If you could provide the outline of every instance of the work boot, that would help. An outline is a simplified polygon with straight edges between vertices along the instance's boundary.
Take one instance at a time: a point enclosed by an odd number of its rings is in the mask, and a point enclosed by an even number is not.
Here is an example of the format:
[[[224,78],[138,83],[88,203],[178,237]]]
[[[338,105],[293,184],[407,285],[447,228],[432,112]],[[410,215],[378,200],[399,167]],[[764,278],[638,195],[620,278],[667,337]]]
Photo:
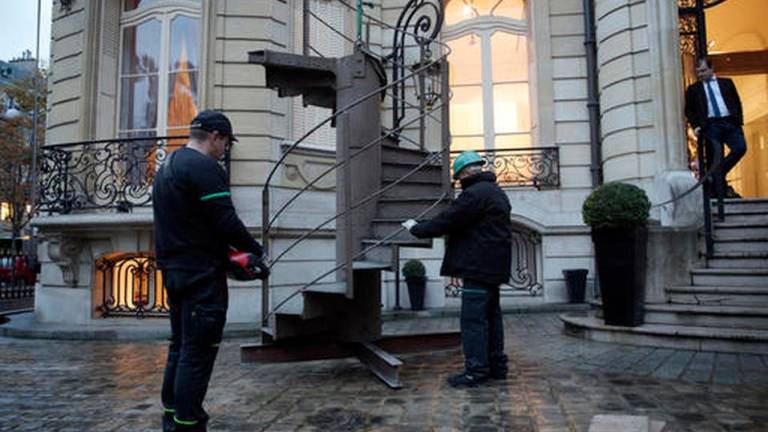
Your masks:
[[[495,380],[506,380],[507,376],[507,371],[505,370],[491,370],[490,375],[490,379]]]
[[[476,377],[470,374],[466,373],[461,373],[447,378],[447,381],[450,386],[454,388],[469,387],[475,387],[486,382],[488,377]]]
[[[173,422],[173,427],[169,430],[172,432],[207,432],[207,428],[206,423],[201,421],[191,425],[181,423],[177,420]]]
[[[171,411],[164,413],[162,419],[162,428],[163,432],[175,432],[175,423],[173,418],[174,413]]]

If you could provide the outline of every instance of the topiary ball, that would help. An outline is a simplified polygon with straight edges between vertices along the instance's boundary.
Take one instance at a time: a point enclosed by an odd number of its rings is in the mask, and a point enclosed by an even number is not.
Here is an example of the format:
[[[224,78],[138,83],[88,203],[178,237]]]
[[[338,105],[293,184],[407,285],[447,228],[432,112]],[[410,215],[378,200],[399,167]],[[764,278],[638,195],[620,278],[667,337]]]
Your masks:
[[[582,208],[583,221],[594,230],[610,228],[627,228],[645,226],[649,217],[649,212],[651,205],[644,190],[634,185],[617,182],[611,182],[603,185],[594,190],[586,199]]]
[[[410,260],[405,263],[402,269],[402,273],[404,278],[408,279],[415,278],[424,278],[426,274],[425,268],[421,261],[417,260]]]

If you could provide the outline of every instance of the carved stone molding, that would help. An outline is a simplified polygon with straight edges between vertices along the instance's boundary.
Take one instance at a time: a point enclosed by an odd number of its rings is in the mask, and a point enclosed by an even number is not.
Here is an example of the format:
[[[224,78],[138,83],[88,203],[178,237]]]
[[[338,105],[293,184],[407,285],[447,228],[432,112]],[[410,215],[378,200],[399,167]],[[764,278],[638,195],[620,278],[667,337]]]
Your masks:
[[[61,269],[63,281],[67,284],[72,286],[76,286],[79,280],[79,273],[81,261],[80,257],[86,243],[83,239],[75,237],[65,236],[51,236],[48,241],[48,254],[52,261]]]
[[[329,162],[314,160],[304,160],[294,164],[286,164],[285,175],[288,180],[305,185],[310,183],[323,173],[333,166],[333,162]],[[335,188],[335,172],[331,172],[315,183],[311,188],[312,190],[327,191]]]

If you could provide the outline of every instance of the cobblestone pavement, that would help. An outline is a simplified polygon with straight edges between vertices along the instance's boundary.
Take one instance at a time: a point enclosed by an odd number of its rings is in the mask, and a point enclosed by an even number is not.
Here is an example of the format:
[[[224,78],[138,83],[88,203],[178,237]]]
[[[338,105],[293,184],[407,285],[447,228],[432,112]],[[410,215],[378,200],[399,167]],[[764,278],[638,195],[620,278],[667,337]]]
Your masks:
[[[459,350],[403,356],[405,364],[400,375],[406,387],[393,392],[373,378],[361,365],[352,359],[261,365],[239,363],[239,344],[248,340],[225,340],[215,369],[206,405],[211,416],[210,431],[456,431],[586,431],[594,414],[646,415],[667,422],[666,431],[768,431],[768,356],[719,354],[605,344],[574,339],[562,335],[562,325],[555,314],[506,315],[507,347],[511,365],[509,378],[477,389],[456,390],[446,386],[444,379],[463,365]],[[163,342],[82,342],[0,339],[0,431],[159,431],[160,406],[159,393],[166,348]],[[456,329],[456,318],[386,322],[386,332]]]

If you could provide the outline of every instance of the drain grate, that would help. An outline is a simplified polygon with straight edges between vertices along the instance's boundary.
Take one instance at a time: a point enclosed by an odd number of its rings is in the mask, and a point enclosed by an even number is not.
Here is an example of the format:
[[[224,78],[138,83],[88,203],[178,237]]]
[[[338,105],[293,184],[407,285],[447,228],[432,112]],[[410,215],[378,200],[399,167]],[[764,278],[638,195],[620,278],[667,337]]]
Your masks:
[[[340,408],[327,408],[319,411],[313,415],[307,417],[308,424],[324,431],[351,431],[364,429],[368,421],[368,415],[360,411]]]

